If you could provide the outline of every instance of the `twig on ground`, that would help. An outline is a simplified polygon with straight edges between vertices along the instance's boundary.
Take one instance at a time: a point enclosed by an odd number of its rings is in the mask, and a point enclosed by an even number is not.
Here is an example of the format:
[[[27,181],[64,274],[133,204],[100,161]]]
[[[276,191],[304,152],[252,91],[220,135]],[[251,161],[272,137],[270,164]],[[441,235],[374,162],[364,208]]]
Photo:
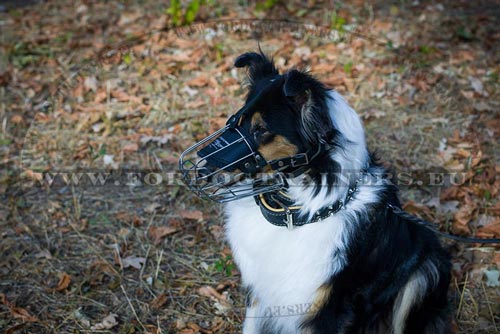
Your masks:
[[[457,320],[460,316],[460,313],[462,308],[464,297],[465,291],[468,281],[468,272],[466,272],[466,274],[463,288],[461,292],[460,301],[457,310],[456,314]]]
[[[487,306],[492,320],[492,323],[496,332],[499,332],[497,327],[496,324],[494,314],[491,307],[489,300],[488,295],[485,288],[484,283],[485,282],[481,281],[482,290],[483,290],[485,297]]]
[[[144,331],[145,333],[149,333],[149,332],[142,322],[138,316],[138,315],[127,294],[125,289],[121,283],[120,286],[128,303],[130,308],[136,319]]]

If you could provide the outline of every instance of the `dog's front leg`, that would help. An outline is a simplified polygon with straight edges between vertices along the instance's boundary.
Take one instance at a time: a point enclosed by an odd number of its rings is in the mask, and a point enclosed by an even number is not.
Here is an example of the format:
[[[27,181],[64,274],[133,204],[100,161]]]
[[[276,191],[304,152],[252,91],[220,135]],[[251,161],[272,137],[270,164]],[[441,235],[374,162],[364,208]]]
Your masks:
[[[244,322],[243,327],[243,334],[256,334],[260,333],[259,326],[260,328],[260,321],[258,320],[261,320],[258,315],[258,306],[255,302],[251,306],[246,307],[246,313]]]

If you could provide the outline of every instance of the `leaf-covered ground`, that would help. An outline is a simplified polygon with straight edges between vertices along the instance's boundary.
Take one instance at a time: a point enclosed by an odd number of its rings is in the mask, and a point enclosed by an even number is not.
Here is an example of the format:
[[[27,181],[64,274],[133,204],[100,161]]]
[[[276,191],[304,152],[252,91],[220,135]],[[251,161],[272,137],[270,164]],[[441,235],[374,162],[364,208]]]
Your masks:
[[[193,7],[182,6],[177,10],[160,1],[35,1],[5,2],[0,8],[0,168],[0,333],[240,333],[244,301],[238,272],[223,236],[223,219],[220,206],[197,199],[184,188],[175,174],[179,154],[197,139],[220,127],[242,103],[244,74],[232,68],[233,61],[241,52],[257,50],[257,39],[264,51],[273,56],[280,70],[293,66],[306,69],[343,94],[364,119],[370,146],[395,171],[413,177],[411,186],[406,176],[400,193],[407,210],[439,224],[441,230],[469,236],[500,237],[499,167],[500,103],[499,80],[499,6],[487,1],[416,2],[332,4],[315,1],[286,3],[279,1],[228,3],[210,2],[201,6],[192,24],[176,30],[165,27],[191,20]],[[453,255],[453,278],[450,290],[457,333],[497,333],[500,328],[499,247],[443,241]],[[458,176],[444,181],[429,178],[434,173]]]

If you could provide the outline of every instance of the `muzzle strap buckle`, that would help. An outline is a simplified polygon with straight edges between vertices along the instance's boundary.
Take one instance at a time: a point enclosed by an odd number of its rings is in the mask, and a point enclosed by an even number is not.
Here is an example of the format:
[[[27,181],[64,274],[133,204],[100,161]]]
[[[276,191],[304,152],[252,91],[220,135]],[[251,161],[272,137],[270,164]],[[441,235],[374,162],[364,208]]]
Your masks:
[[[290,166],[293,167],[293,168],[302,166],[310,164],[309,163],[309,158],[307,154],[308,153],[301,153],[291,157],[290,162]]]

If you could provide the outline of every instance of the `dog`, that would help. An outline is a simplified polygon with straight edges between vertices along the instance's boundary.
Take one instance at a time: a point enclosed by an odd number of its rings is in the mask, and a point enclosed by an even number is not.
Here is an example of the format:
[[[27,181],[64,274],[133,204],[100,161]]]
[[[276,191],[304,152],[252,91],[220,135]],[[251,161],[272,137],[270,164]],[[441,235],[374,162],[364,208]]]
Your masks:
[[[189,187],[199,195],[225,204],[226,233],[235,261],[241,272],[242,283],[248,289],[246,315],[243,326],[244,334],[341,333],[392,333],[397,334],[448,333],[450,329],[450,315],[447,294],[450,278],[450,258],[433,232],[395,213],[395,208],[401,209],[396,186],[383,176],[387,172],[367,150],[362,122],[356,113],[336,91],[329,89],[308,73],[294,68],[280,75],[272,60],[260,51],[242,54],[235,61],[236,68],[247,68],[249,89],[245,104],[236,114],[230,117],[226,126],[193,146],[181,155],[180,168]],[[196,161],[187,157],[196,153]]]

